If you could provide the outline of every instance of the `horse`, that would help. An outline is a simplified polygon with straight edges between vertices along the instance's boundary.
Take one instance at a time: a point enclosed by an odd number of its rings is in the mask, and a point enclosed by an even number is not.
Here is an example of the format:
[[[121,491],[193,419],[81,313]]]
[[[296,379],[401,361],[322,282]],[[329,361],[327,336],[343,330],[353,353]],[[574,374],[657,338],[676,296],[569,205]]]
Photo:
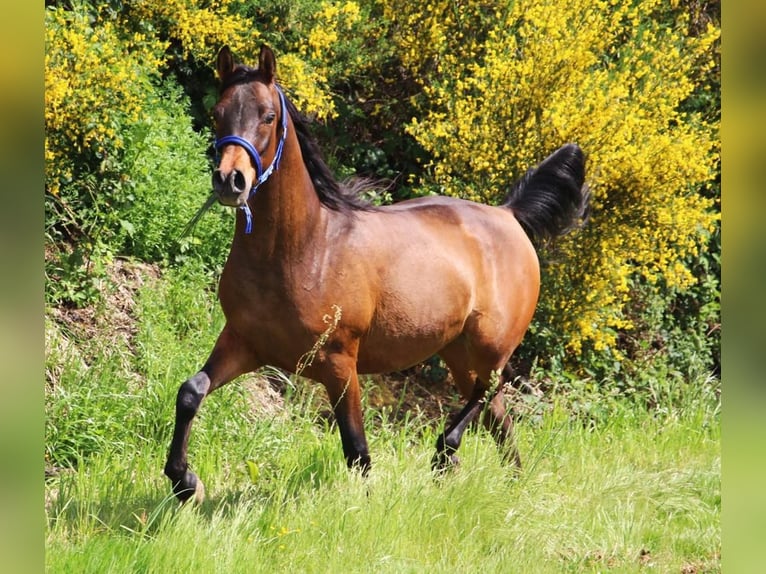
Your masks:
[[[218,297],[226,320],[206,362],[198,372],[182,384],[177,392],[174,430],[164,471],[179,502],[205,497],[202,481],[188,468],[187,449],[192,422],[204,398],[234,378],[268,365],[300,374],[323,384],[333,410],[347,465],[365,475],[371,466],[360,400],[359,375],[401,371],[438,354],[444,361],[465,403],[439,436],[431,469],[439,472],[459,462],[456,455],[466,425],[480,417],[512,464],[521,467],[511,418],[504,405],[504,385],[509,379],[508,362],[532,320],[540,290],[540,266],[534,242],[551,240],[580,225],[588,204],[584,153],[576,143],[562,146],[514,183],[502,205],[492,206],[444,196],[427,196],[378,207],[360,199],[361,184],[336,181],[304,119],[276,82],[276,57],[265,44],[260,50],[257,68],[236,63],[228,45],[218,51],[216,65],[221,94],[212,111],[219,159],[212,176],[213,195],[223,205],[237,208],[232,246],[219,281]],[[328,330],[328,315],[336,318]]]

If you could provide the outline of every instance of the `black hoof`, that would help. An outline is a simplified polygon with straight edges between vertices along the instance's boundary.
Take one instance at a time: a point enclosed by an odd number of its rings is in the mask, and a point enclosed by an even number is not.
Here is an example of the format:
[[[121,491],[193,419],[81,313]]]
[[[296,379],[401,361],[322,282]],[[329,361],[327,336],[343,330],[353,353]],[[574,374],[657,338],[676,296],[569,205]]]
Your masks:
[[[190,498],[194,497],[194,502],[201,503],[204,499],[204,485],[193,472],[187,470],[179,481],[173,483],[173,492],[181,504],[186,503]]]
[[[442,474],[459,466],[460,462],[459,458],[455,453],[450,454],[442,451],[435,454],[432,460],[432,471],[437,474]]]
[[[361,454],[353,458],[347,458],[347,465],[350,470],[356,471],[360,472],[361,476],[366,478],[371,468],[371,457],[367,454]]]

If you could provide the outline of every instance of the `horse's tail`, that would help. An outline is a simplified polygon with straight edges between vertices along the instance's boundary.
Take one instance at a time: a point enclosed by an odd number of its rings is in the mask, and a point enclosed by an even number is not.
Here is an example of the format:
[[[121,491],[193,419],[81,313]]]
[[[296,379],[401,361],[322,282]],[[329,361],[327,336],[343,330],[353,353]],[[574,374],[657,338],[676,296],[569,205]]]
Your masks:
[[[581,148],[576,144],[566,144],[551,154],[537,166],[528,170],[513,186],[502,205],[510,208],[532,241],[548,241],[564,234],[578,226],[587,219],[588,213],[589,192],[585,183],[585,157]]]

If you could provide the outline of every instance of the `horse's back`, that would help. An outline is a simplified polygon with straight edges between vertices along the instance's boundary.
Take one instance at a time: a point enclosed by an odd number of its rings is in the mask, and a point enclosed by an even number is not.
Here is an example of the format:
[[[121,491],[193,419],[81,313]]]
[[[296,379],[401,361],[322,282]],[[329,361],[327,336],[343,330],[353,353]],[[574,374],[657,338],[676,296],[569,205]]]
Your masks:
[[[519,275],[539,274],[538,258],[533,245],[521,226],[509,209],[481,204],[465,200],[442,196],[432,196],[402,202],[381,210],[378,218],[393,245],[389,245],[388,250],[402,249],[403,244],[411,244],[415,252],[432,254],[438,259],[444,258],[455,264],[462,264],[471,275],[471,283],[478,286],[488,280],[487,275],[503,276],[513,283],[527,283],[530,279]]]

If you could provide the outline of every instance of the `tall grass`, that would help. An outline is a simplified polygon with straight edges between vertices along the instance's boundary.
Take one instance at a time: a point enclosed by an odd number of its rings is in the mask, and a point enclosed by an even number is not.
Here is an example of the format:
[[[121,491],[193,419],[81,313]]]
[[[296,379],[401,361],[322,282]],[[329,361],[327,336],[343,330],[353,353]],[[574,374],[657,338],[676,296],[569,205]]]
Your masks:
[[[66,364],[48,401],[47,454],[60,468],[46,484],[46,565],[49,572],[440,572],[715,572],[720,570],[720,430],[717,398],[711,393],[689,394],[688,399],[649,412],[633,403],[612,401],[609,412],[595,419],[570,408],[568,397],[559,397],[535,415],[522,418],[517,428],[525,469],[517,475],[502,465],[492,440],[482,429],[467,433],[460,451],[462,463],[456,470],[437,480],[429,470],[439,424],[416,412],[397,422],[384,411],[366,408],[366,425],[374,466],[366,479],[346,469],[337,429],[320,414],[323,390],[294,380],[283,409],[253,409],[248,381],[227,385],[205,401],[193,428],[189,455],[191,465],[207,486],[207,498],[203,505],[178,507],[162,471],[172,428],[173,407],[177,386],[200,366],[220,328],[221,318],[208,285],[197,275],[178,274],[140,293],[138,330],[132,351],[102,348],[84,368],[75,358],[57,357]],[[704,390],[703,380],[689,383]]]

